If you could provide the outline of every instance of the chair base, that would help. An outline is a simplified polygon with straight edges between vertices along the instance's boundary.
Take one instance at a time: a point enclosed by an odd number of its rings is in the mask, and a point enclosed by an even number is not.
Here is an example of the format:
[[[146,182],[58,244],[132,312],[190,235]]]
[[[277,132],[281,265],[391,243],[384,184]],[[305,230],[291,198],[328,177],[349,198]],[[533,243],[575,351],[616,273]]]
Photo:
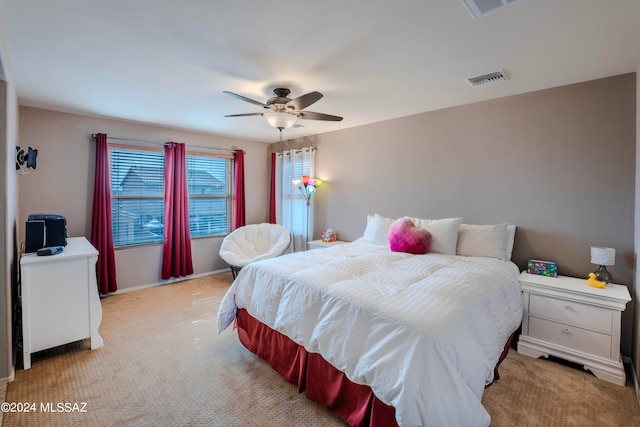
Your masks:
[[[241,269],[243,267],[231,266],[230,267],[234,281],[236,279],[237,275]]]

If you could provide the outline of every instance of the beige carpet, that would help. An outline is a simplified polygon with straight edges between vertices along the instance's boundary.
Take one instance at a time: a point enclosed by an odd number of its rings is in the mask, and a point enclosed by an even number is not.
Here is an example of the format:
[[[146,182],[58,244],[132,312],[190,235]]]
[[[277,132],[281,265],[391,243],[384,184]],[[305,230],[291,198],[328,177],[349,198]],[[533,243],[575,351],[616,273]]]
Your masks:
[[[89,350],[87,341],[63,346],[33,355],[31,370],[17,370],[15,381],[8,384],[6,402],[35,403],[36,413],[4,413],[2,426],[299,426],[344,426],[341,421],[297,392],[295,387],[287,383],[266,364],[239,344],[235,331],[228,330],[217,336],[215,318],[220,300],[231,282],[231,274],[225,273],[217,275],[108,297],[102,300],[103,319],[100,331],[105,343],[102,349]],[[621,387],[605,382],[578,368],[547,360],[535,360],[511,351],[501,369],[502,379],[486,390],[483,400],[495,426],[623,426],[640,425],[640,412],[632,386]],[[86,404],[85,412],[42,412],[42,406],[60,403]]]

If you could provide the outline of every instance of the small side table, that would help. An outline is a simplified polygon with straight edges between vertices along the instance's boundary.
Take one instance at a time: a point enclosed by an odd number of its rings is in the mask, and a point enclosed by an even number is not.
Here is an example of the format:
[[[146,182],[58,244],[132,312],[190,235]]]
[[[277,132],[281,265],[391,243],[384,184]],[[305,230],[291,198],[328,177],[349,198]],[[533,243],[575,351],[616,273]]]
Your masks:
[[[324,242],[321,240],[313,240],[315,241],[311,241],[307,242],[307,246],[309,250],[316,249],[328,248],[329,247],[347,243],[347,242],[342,241]]]
[[[585,369],[592,371],[596,377],[620,385],[625,385],[626,377],[620,351],[621,313],[631,299],[628,289],[621,285],[610,284],[603,288],[595,288],[587,285],[586,280],[564,276],[550,277],[529,274],[524,271],[519,278],[523,294],[524,308],[522,330],[517,347],[517,352],[536,358],[551,355],[583,365]]]

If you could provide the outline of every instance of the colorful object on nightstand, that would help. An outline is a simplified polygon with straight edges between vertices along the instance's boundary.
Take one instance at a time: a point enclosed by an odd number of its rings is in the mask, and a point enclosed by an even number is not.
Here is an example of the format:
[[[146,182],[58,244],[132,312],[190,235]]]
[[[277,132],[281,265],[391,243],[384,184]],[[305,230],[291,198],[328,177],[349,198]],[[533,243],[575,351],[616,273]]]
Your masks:
[[[326,232],[322,232],[321,235],[321,240],[326,243],[329,242],[333,242],[338,240],[338,238],[337,233],[333,232],[333,230],[329,228]]]
[[[527,260],[527,272],[530,274],[534,274],[546,276],[551,277],[557,277],[558,271],[558,264],[555,262],[538,260],[532,259]]]
[[[592,287],[597,288],[603,288],[605,287],[607,283],[603,281],[600,281],[596,279],[596,274],[594,273],[589,273],[587,281],[587,284]]]

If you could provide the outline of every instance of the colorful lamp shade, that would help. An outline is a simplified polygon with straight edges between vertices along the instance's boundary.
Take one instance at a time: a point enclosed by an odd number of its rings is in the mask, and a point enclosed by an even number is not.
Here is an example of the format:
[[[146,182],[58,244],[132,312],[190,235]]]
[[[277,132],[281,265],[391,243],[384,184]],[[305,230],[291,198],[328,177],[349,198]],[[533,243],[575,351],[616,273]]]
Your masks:
[[[318,186],[322,184],[322,180],[315,178],[311,178],[307,175],[303,175],[300,180],[292,180],[293,184],[298,188],[305,194],[305,199],[309,195],[314,194]]]

